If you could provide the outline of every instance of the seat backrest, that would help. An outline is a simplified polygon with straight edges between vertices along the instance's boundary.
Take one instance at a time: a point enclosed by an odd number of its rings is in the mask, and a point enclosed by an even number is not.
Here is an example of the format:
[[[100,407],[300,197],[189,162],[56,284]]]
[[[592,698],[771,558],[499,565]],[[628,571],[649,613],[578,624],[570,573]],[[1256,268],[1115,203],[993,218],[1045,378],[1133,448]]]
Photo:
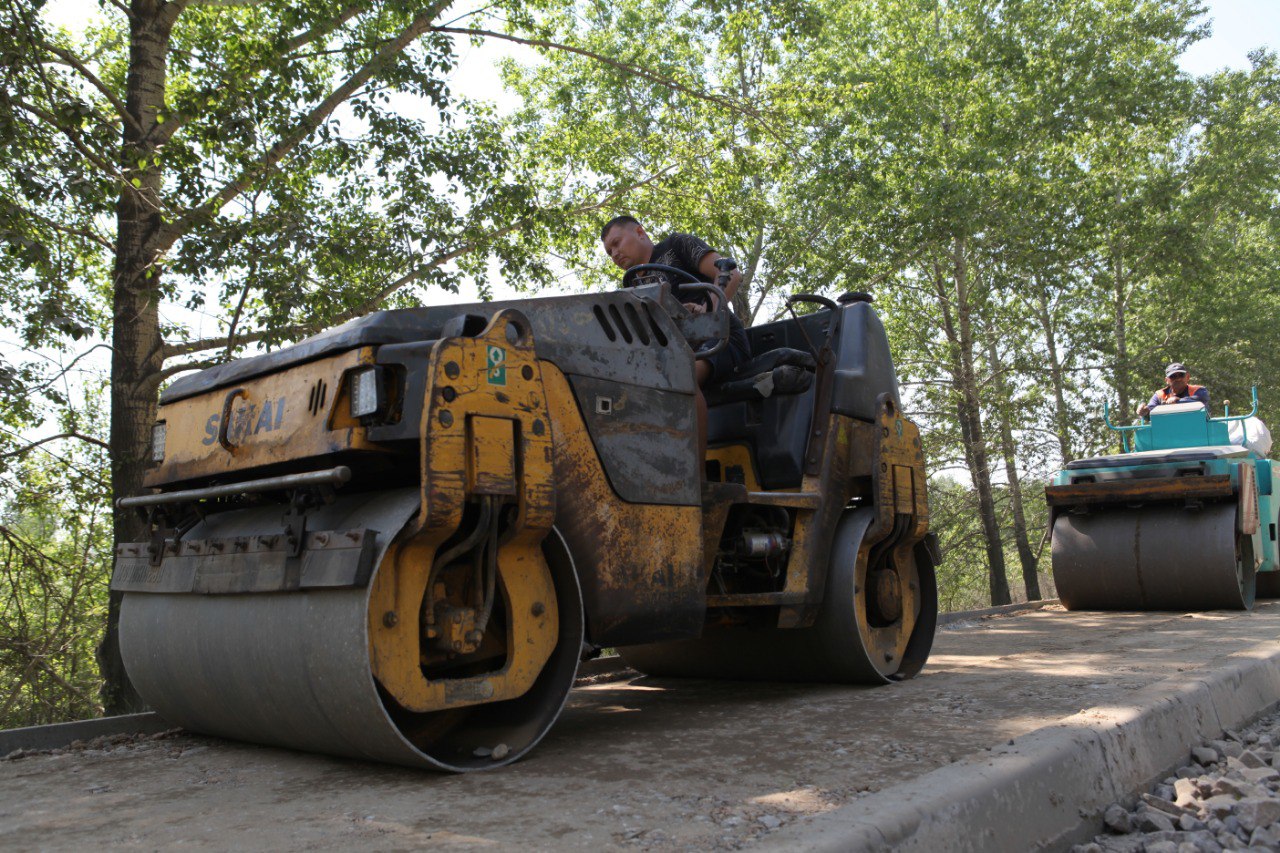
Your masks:
[[[800,394],[772,395],[766,398],[740,400],[708,407],[708,445],[745,443],[752,448],[761,488],[776,489],[799,486],[803,475],[803,463],[813,411],[816,390],[812,382],[809,388]]]
[[[793,488],[801,483],[816,397],[816,382],[800,393],[732,400],[709,406],[708,444],[747,443],[753,450],[762,489]],[[868,302],[841,304],[835,339],[830,344],[834,358],[830,405],[830,411],[873,422],[878,415],[877,399],[886,392],[900,408],[898,385],[883,325]],[[766,364],[772,353],[797,351],[805,357],[825,344],[833,317],[831,310],[822,310],[796,318],[773,322],[747,329],[755,364]],[[782,356],[773,356],[780,365]]]

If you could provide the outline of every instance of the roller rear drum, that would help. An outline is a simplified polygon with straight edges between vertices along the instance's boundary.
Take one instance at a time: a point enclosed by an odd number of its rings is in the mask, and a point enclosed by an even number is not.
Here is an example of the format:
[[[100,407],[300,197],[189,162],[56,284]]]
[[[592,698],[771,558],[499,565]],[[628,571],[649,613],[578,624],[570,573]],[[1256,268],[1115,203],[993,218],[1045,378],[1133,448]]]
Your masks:
[[[647,674],[664,676],[880,684],[915,676],[926,662],[936,626],[937,594],[933,562],[922,545],[898,557],[894,569],[883,574],[869,571],[869,554],[862,550],[862,540],[875,515],[867,509],[845,512],[837,528],[831,554],[831,566],[822,608],[813,627],[801,629],[708,628],[702,638],[625,647],[618,651],[629,665]]]

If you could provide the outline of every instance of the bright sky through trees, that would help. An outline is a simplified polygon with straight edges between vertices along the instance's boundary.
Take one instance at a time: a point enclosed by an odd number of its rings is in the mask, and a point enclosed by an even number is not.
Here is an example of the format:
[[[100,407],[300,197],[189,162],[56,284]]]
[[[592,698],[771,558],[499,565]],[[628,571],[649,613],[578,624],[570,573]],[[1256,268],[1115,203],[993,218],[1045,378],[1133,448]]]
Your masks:
[[[1200,75],[1225,67],[1240,69],[1247,67],[1249,51],[1262,47],[1280,50],[1280,18],[1276,0],[1205,0],[1213,29],[1212,37],[1194,45],[1183,55],[1181,65],[1189,73]],[[502,88],[496,64],[509,56],[524,62],[537,62],[537,54],[530,48],[493,40],[474,46],[460,36],[457,40],[461,60],[450,78],[458,95],[494,101],[504,113],[518,106],[518,98]],[[51,0],[44,13],[50,21],[72,29],[84,26],[101,15],[98,0]],[[476,290],[473,284],[456,294],[445,292],[436,293],[439,302],[467,302],[476,300]],[[516,294],[495,274],[491,282],[495,298],[509,298]],[[217,324],[217,318],[192,315],[185,319],[200,328],[209,320]],[[573,281],[566,281],[567,288],[572,289]],[[466,7],[459,7],[460,16]]]

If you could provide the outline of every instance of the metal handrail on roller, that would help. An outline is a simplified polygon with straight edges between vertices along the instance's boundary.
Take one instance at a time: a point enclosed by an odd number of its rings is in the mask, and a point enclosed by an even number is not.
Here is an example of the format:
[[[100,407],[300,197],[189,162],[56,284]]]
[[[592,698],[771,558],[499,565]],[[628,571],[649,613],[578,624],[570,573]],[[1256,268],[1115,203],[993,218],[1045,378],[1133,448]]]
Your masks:
[[[1121,434],[1122,446],[1125,452],[1131,452],[1132,448],[1130,437],[1123,434],[1145,428],[1147,424],[1124,426],[1118,426],[1112,423],[1109,416],[1109,402],[1104,399],[1104,421],[1106,426],[1113,431]],[[1224,416],[1220,418],[1210,418],[1210,420],[1220,422],[1245,421],[1255,416],[1258,410],[1258,399],[1256,386],[1251,386],[1252,408],[1248,414],[1244,415],[1230,416],[1229,401],[1224,401]]]

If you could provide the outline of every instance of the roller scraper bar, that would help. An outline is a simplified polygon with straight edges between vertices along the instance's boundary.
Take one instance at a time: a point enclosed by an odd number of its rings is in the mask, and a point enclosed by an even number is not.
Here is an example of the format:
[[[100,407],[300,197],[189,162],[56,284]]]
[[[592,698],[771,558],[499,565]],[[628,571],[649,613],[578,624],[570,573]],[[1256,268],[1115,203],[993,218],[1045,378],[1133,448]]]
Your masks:
[[[351,470],[345,466],[337,466],[331,469],[226,484],[199,489],[183,490],[151,495],[144,495],[118,499],[117,506],[123,509],[185,503],[241,495],[247,493],[260,493],[307,487],[344,484],[351,479]]]

